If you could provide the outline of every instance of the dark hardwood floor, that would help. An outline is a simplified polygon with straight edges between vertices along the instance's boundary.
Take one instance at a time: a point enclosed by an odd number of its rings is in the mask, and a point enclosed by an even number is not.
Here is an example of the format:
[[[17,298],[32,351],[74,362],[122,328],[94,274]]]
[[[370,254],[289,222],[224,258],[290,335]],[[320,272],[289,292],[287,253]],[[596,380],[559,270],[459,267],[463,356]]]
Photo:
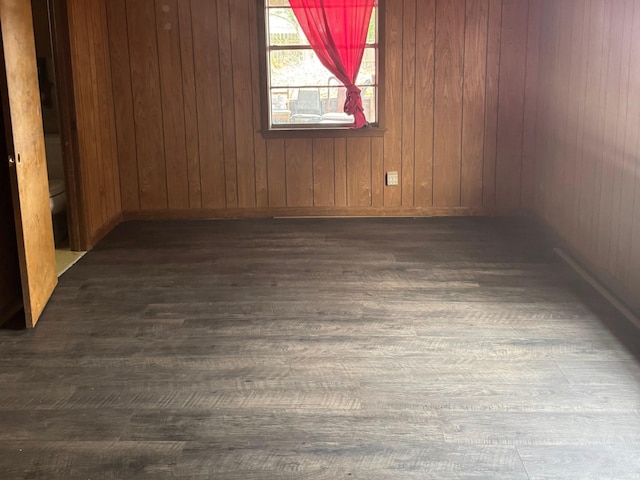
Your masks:
[[[525,219],[313,219],[124,223],[64,275],[36,331],[0,330],[0,479],[231,479],[236,480],[281,479],[510,479],[640,479],[640,364],[636,358],[639,335],[553,253],[551,244]]]

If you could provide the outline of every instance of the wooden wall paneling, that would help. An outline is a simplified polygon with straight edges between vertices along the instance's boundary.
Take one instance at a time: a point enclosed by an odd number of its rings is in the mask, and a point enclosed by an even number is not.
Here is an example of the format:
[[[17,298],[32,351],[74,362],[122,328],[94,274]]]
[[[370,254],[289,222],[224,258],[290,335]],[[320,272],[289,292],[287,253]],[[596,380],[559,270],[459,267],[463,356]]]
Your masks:
[[[79,156],[81,167],[77,173],[81,178],[82,185],[81,196],[82,207],[85,230],[82,235],[84,241],[88,242],[91,235],[102,216],[100,204],[94,201],[98,189],[97,154],[96,141],[86,133],[95,132],[97,127],[95,122],[92,95],[93,83],[90,51],[88,47],[90,40],[88,27],[87,10],[88,3],[78,0],[70,0],[68,12],[71,34],[71,47],[74,83]],[[87,163],[87,159],[91,159],[91,163]]]
[[[165,150],[168,202],[168,207],[172,209],[185,209],[189,207],[189,177],[188,158],[186,146],[185,110],[182,71],[177,66],[182,64],[181,40],[178,7],[178,0],[155,0],[156,26],[158,47],[163,126]]]
[[[462,127],[462,111],[464,55],[465,0],[453,0],[437,3],[436,17],[435,120],[434,147],[434,205],[451,207],[460,205],[461,149]]]
[[[384,140],[384,172],[397,171],[402,175],[402,107],[403,103],[402,92],[402,86],[403,12],[403,8],[394,8],[390,5],[385,10],[385,43],[384,47],[385,61],[385,90],[384,99],[385,125],[388,130]],[[399,186],[385,187],[384,194],[384,206],[389,207],[396,207],[402,204],[402,181]],[[336,193],[338,193],[338,185],[336,185]]]
[[[113,88],[115,119],[117,139],[117,152],[119,163],[119,173],[122,208],[126,211],[136,210],[140,209],[138,171],[132,89],[127,26],[126,0],[113,0],[106,2],[111,64],[111,75]]]
[[[605,1],[603,7],[603,32],[602,65],[598,112],[594,122],[593,128],[596,139],[594,154],[595,166],[594,189],[592,193],[591,228],[588,237],[589,242],[587,256],[591,258],[597,268],[601,268],[601,263],[598,258],[599,239],[598,230],[600,226],[600,215],[603,173],[606,146],[607,112],[609,90],[608,83],[611,36],[611,11],[613,5]]]
[[[483,174],[485,97],[486,87],[485,82],[487,54],[487,28],[489,0],[477,0],[466,3],[466,26],[465,31],[464,64],[463,117],[462,140],[461,199],[461,206],[473,206],[482,204],[482,178]]]
[[[497,158],[496,171],[496,195],[498,205],[509,210],[519,209],[521,197],[522,153],[524,126],[524,97],[526,74],[528,19],[528,0],[504,0],[503,9],[500,80],[499,101]]]
[[[314,206],[335,206],[335,175],[334,152],[334,139],[313,139],[313,154]]]
[[[350,142],[343,138],[327,139],[333,142],[333,205],[329,205],[332,190],[323,190],[325,171],[313,160],[301,171],[304,176],[297,185],[306,184],[309,171],[319,177],[312,181],[313,192],[298,198],[291,185],[280,187],[273,182],[280,174],[292,181],[289,162],[280,169],[277,158],[300,158],[314,149],[324,163],[327,142],[282,142],[282,157],[276,142],[269,145],[260,133],[261,125],[258,28],[252,28],[258,20],[259,1],[238,1],[118,0],[108,6],[117,125],[136,125],[118,136],[118,149],[123,173],[138,161],[138,175],[122,175],[122,196],[127,212],[162,210],[169,208],[210,210],[267,208],[281,205],[283,191],[290,190],[294,203],[312,200],[320,206],[340,208],[365,201],[354,183]],[[368,204],[385,209],[459,207],[471,208],[519,206],[520,179],[511,181],[506,205],[495,202],[498,111],[503,127],[514,126],[510,97],[530,98],[524,89],[535,88],[535,60],[531,61],[531,38],[536,38],[538,23],[521,21],[530,0],[509,0],[506,10],[514,14],[502,21],[503,0],[457,1],[432,0],[403,0],[402,7],[385,9],[384,62],[385,66],[384,137],[369,139],[368,170],[363,181],[369,181]],[[516,71],[520,83],[500,95],[500,56],[511,47],[501,45],[503,28],[518,40],[518,53],[510,54],[520,68],[505,67],[503,83]],[[503,150],[518,141],[508,137],[502,151],[503,172],[520,172],[520,158],[513,159]],[[400,187],[385,187],[384,176],[387,171],[400,172]],[[524,106],[521,99],[515,109],[522,118]],[[535,134],[532,124],[522,127]],[[176,191],[180,192],[179,204],[173,197]],[[526,104],[536,109],[535,99]],[[303,152],[293,151],[302,144]]]
[[[636,250],[634,257],[633,247],[636,243],[640,243],[640,236],[634,236],[634,212],[640,219],[640,204],[635,205],[636,199],[640,203],[640,62],[631,60],[630,64],[628,92],[628,113],[625,128],[625,134],[623,151],[624,155],[621,165],[622,175],[622,181],[620,207],[619,215],[620,225],[615,271],[630,291],[639,291],[640,283],[636,284],[634,289],[631,283],[629,271],[640,271],[640,250]],[[631,59],[640,59],[640,7],[635,2],[632,15],[633,23],[631,41]]]
[[[635,182],[633,208],[633,212],[630,219],[632,225],[630,254],[628,262],[629,266],[628,276],[625,283],[628,287],[628,291],[633,292],[640,292],[640,128],[638,128],[638,146],[636,151]]]
[[[596,154],[598,142],[597,137],[598,133],[597,129],[602,79],[602,73],[604,69],[604,9],[605,5],[602,0],[591,0],[590,8],[588,46],[589,50],[589,68],[587,72],[587,79],[584,114],[583,158],[582,162],[583,166],[580,188],[582,192],[580,200],[578,232],[577,236],[578,240],[577,247],[582,254],[586,254],[590,248],[596,185],[596,171],[597,165]],[[540,121],[544,122],[544,118]]]
[[[558,233],[577,257],[610,289],[633,309],[640,312],[640,247],[635,246],[640,238],[639,159],[640,140],[640,67],[634,61],[637,56],[640,42],[640,9],[635,0],[612,2],[601,0],[579,1],[567,2],[544,1],[539,73],[541,95],[537,115],[537,162],[545,162],[547,166],[540,182],[545,185],[545,201],[536,205],[536,210]]]
[[[573,167],[574,175],[572,188],[573,194],[570,200],[571,205],[569,209],[570,214],[567,219],[567,227],[573,242],[577,244],[579,240],[579,209],[582,192],[582,182],[585,164],[584,157],[584,133],[585,129],[584,114],[586,102],[586,82],[588,74],[589,60],[589,54],[588,50],[589,42],[590,10],[590,2],[577,2],[574,17],[574,45],[577,33],[581,39],[575,47],[576,51],[572,55],[580,59],[572,65],[573,79],[570,89],[573,94],[571,105],[572,122],[575,122],[574,137],[570,144],[571,154],[574,163]]]
[[[598,186],[597,207],[595,211],[594,227],[592,231],[593,243],[592,258],[598,268],[605,268],[610,239],[609,235],[613,181],[613,173],[615,157],[615,142],[619,105],[620,85],[623,14],[613,3],[608,3],[606,24],[608,33],[605,38],[607,60],[603,87],[600,117],[602,135],[599,153]]]
[[[371,138],[351,138],[347,140],[347,200],[348,206],[371,206]]]
[[[162,209],[168,207],[167,194],[167,182],[162,113],[155,14],[154,4],[149,1],[126,0],[127,11],[133,98],[140,188],[140,200],[142,209]]]
[[[248,2],[231,1],[229,5],[230,9],[231,37],[233,73],[234,85],[234,107],[235,117],[238,206],[242,208],[252,208],[256,206],[256,176],[254,155],[253,118],[253,105],[254,101],[251,94],[251,61],[250,36],[246,34],[250,30]],[[259,97],[255,101],[259,103]]]
[[[555,123],[554,127],[555,137],[553,148],[551,175],[550,181],[551,189],[549,214],[556,227],[563,225],[565,212],[569,202],[562,197],[562,192],[571,190],[570,177],[574,172],[568,168],[569,161],[567,157],[568,153],[570,130],[570,118],[572,110],[570,93],[572,74],[571,68],[573,56],[572,45],[574,22],[575,0],[561,2],[559,20],[565,27],[561,29],[558,37],[555,73]]]
[[[567,26],[568,36],[562,43],[563,47],[563,55],[562,62],[566,70],[563,83],[566,89],[562,98],[566,98],[566,109],[563,115],[563,121],[564,129],[562,133],[565,140],[558,146],[559,156],[558,161],[562,162],[563,168],[560,180],[561,186],[558,190],[563,192],[562,197],[561,207],[557,213],[558,224],[571,226],[572,201],[575,195],[577,175],[577,165],[575,152],[578,123],[578,104],[575,93],[578,91],[580,62],[580,54],[582,39],[582,18],[584,6],[584,2],[570,1],[567,16],[568,28]],[[570,227],[567,231],[568,238],[573,239]]]
[[[198,141],[199,137],[198,114],[196,99],[196,87],[192,25],[192,17],[191,0],[182,0],[177,2],[178,12],[178,26],[180,34],[180,63],[181,69],[184,112],[185,144],[189,192],[189,208],[198,208],[202,207],[202,191],[200,171],[200,161]]]
[[[287,206],[285,147],[284,140],[278,139],[266,141],[267,166],[268,178],[268,191],[269,195],[268,202],[270,207],[283,207]]]
[[[554,30],[549,26],[552,16],[553,4],[545,0],[541,2],[541,29],[540,34],[538,86],[541,95],[538,95],[536,125],[534,176],[533,201],[534,211],[538,212],[540,216],[544,218],[545,196],[545,184],[544,179],[546,168],[547,153],[549,146],[547,141],[549,129],[549,121],[548,123],[551,96],[549,94],[550,88],[549,67],[550,61],[551,37]]]
[[[266,142],[260,131],[262,127],[261,102],[261,96],[260,92],[263,87],[261,83],[259,61],[259,43],[262,39],[258,39],[258,3],[250,0],[249,5],[249,32],[251,53],[252,98],[254,149],[256,196],[256,207],[261,208],[268,207],[268,186],[267,171]]]
[[[523,150],[522,154],[521,201],[522,208],[532,211],[534,207],[535,189],[536,138],[538,94],[538,83],[542,5],[543,0],[529,0],[529,15],[527,45],[527,57],[525,87],[525,108],[523,132]]]
[[[107,5],[99,0],[82,2],[71,0],[66,5],[66,14],[62,11],[57,11],[57,21],[68,25],[70,74],[73,79],[73,116],[68,120],[72,138],[66,139],[76,151],[71,163],[72,175],[67,178],[73,182],[70,189],[77,189],[78,194],[71,197],[75,203],[75,220],[78,233],[78,248],[91,248],[122,215],[122,206],[116,125],[116,115],[109,29],[107,23]],[[137,191],[137,181],[133,188]]]
[[[90,223],[92,231],[99,229],[109,216],[109,206],[110,201],[105,184],[105,178],[108,171],[105,135],[107,135],[108,125],[102,107],[101,94],[103,80],[100,70],[100,57],[103,53],[100,41],[100,18],[96,22],[95,14],[99,7],[98,0],[88,0],[86,9],[89,40],[87,44],[89,51],[91,79],[91,106],[95,128],[93,137],[95,156],[92,160],[97,173],[94,177],[95,181],[89,188],[92,194],[90,201],[96,205],[95,211],[100,213],[90,219]],[[90,157],[86,157],[85,161],[90,161]]]
[[[94,21],[98,26],[98,36],[95,43],[100,45],[98,60],[99,93],[100,130],[104,142],[103,147],[105,155],[105,174],[103,178],[105,191],[107,197],[108,215],[103,224],[111,223],[113,219],[120,216],[122,211],[122,204],[120,188],[119,169],[114,101],[113,86],[111,74],[111,65],[109,39],[107,20],[106,4],[102,0],[97,0],[94,12]]]
[[[233,54],[231,46],[231,32],[229,6],[229,0],[219,0],[215,3],[217,7],[217,29],[219,42],[218,46],[219,50],[220,88],[222,107],[222,126],[223,134],[226,205],[229,209],[238,207],[237,163],[236,143],[234,87]]]
[[[384,206],[384,186],[385,182],[384,177],[384,142],[383,138],[375,137],[371,139],[371,169],[372,175],[371,179],[372,189],[372,206],[380,208]]]
[[[486,67],[485,120],[484,156],[483,165],[483,207],[494,207],[496,203],[496,171],[497,137],[499,86],[502,19],[502,0],[490,0],[489,5],[487,41],[487,63]]]
[[[622,30],[621,67],[620,72],[617,125],[616,127],[612,186],[611,193],[610,222],[608,244],[608,250],[606,254],[607,270],[615,275],[619,274],[617,267],[618,246],[622,219],[620,215],[621,209],[623,178],[626,156],[625,147],[626,125],[628,121],[630,95],[629,88],[630,80],[632,39],[634,4],[636,0],[625,0],[619,9],[622,13],[621,24],[615,25]]]
[[[207,0],[191,0],[192,11],[194,55],[199,141],[200,170],[202,190],[202,207],[207,208],[224,208],[226,204],[224,151],[223,146],[222,113],[220,75],[220,65],[218,59],[218,25],[216,4]]]
[[[313,190],[314,183],[313,178],[313,143],[311,139],[286,139],[285,144],[286,176],[286,198],[288,207],[304,207],[313,206],[314,199]]]
[[[335,167],[335,206],[347,206],[347,147],[345,138],[336,138],[334,142],[334,151],[335,159],[334,163]],[[386,145],[386,139],[385,141],[385,147]]]
[[[416,90],[415,111],[415,181],[414,194],[416,206],[427,207],[433,205],[433,158],[434,136],[434,107],[435,47],[436,0],[418,0],[417,4],[416,25],[416,77],[415,86]]]
[[[568,91],[568,77],[566,70],[566,59],[564,55],[568,55],[568,50],[564,48],[571,36],[571,16],[572,4],[568,2],[562,2],[555,6],[555,11],[553,15],[553,31],[551,47],[549,53],[551,57],[549,85],[549,102],[547,119],[549,136],[546,140],[548,144],[544,163],[545,167],[543,181],[545,186],[544,203],[544,216],[554,227],[558,228],[558,218],[557,214],[563,205],[558,196],[558,187],[562,182],[562,176],[563,164],[559,164],[560,153],[559,132],[565,132],[566,126],[565,120],[568,107],[568,101],[567,92],[562,90],[565,85]]]
[[[402,185],[401,190],[402,196],[401,205],[406,206],[414,206],[415,157],[415,133],[416,121],[415,106],[417,93],[416,88],[416,17],[417,13],[416,0],[404,0],[403,7],[402,88],[402,174],[401,179]]]
[[[95,138],[99,136],[95,93],[96,89],[95,56],[93,45],[93,36],[91,14],[91,4],[87,1],[81,8],[83,25],[87,29],[82,31],[83,36],[82,43],[78,48],[83,49],[83,63],[78,65],[78,76],[84,85],[83,100],[80,107],[83,113],[81,122],[78,126],[78,134],[81,144],[85,146],[82,150],[82,162],[85,166],[82,179],[87,197],[88,214],[87,221],[89,232],[95,231],[100,224],[104,215],[102,202],[96,200],[104,193],[101,189],[102,160],[99,155],[99,141]],[[88,160],[90,158],[93,165],[89,167]],[[89,134],[95,132],[94,136]]]

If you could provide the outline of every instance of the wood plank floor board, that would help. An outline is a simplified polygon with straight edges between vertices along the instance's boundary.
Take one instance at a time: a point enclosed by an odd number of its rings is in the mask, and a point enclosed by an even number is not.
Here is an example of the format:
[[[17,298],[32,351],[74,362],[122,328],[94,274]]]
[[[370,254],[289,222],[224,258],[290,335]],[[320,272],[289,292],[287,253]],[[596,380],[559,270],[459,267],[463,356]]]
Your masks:
[[[636,361],[618,361],[614,362],[597,360],[595,361],[584,360],[579,362],[573,361],[560,361],[559,365],[567,379],[571,384],[582,385],[589,385],[593,384],[606,385],[615,385],[619,384],[630,385],[640,395],[640,371]],[[640,396],[637,402],[640,408]]]
[[[443,411],[439,413],[445,441],[453,443],[485,444],[490,445],[600,445],[634,447],[640,452],[640,413],[624,413],[602,412],[595,413],[537,412],[489,412],[477,413]]]
[[[219,479],[229,480],[294,479],[478,479],[639,478],[640,426],[640,339],[619,314],[554,255],[552,243],[527,219],[473,218],[276,219],[123,223],[64,275],[36,330],[0,330],[0,479]]]
[[[347,448],[338,448],[331,444],[313,444],[306,442],[296,444],[292,442],[289,450],[275,453],[271,450],[239,448],[224,457],[224,478],[239,479],[305,478],[314,479],[336,478],[381,480],[390,478],[423,479],[453,478],[466,479],[489,478],[518,480],[527,478],[514,447],[473,447],[434,443],[425,446],[403,445],[401,449],[393,446],[377,446],[367,442]],[[193,451],[186,447],[182,459],[193,467],[206,471],[207,465],[201,459],[207,445],[201,445]],[[254,470],[245,469],[247,464],[256,465]],[[324,461],[327,456],[333,457],[330,463]],[[286,476],[289,471],[295,476]]]
[[[596,446],[580,446],[562,447],[563,454],[559,456],[557,446],[527,446],[517,447],[520,456],[527,467],[527,472],[531,480],[553,480],[557,479],[572,480],[633,480],[640,477],[640,456],[636,448],[625,448],[620,446],[610,447],[600,445]]]
[[[466,381],[461,380],[459,384],[445,384],[440,381],[441,387],[418,387],[410,389],[404,388],[399,380],[373,386],[367,383],[362,385],[363,395],[362,406],[366,409],[378,409],[382,411],[423,408],[431,411],[446,412],[460,412],[472,414],[501,412],[505,413],[570,414],[599,413],[636,414],[640,413],[637,395],[630,393],[628,387],[612,386],[572,386],[562,385],[550,387],[524,383],[528,379],[522,379],[523,383],[507,384],[495,384]],[[418,382],[414,379],[405,379],[405,386],[408,380]]]
[[[134,479],[153,479],[171,475],[171,478],[191,478],[187,476],[174,476],[184,445],[180,442],[150,442],[96,441],[0,441],[0,456],[14,458],[10,464],[0,467],[5,476],[14,480],[25,480],[37,478],[66,478],[111,480]],[[45,476],[41,475],[42,465],[47,465],[49,474]]]

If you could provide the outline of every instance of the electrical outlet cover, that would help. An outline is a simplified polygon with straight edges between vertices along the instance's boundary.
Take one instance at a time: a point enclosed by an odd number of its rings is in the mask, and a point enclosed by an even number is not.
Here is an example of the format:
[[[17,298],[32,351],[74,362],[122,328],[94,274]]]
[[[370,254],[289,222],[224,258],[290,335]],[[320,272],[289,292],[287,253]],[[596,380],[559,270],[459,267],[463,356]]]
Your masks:
[[[399,176],[397,171],[391,171],[386,173],[387,186],[398,186],[399,184]]]

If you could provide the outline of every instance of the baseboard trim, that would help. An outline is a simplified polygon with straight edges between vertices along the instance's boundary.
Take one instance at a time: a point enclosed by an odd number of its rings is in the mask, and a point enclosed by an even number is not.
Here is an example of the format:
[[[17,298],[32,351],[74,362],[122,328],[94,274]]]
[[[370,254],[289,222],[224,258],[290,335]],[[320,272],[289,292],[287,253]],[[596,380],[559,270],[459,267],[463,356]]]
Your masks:
[[[629,320],[633,327],[639,328],[638,319],[640,316],[640,299],[633,295],[615,278],[603,271],[594,267],[588,259],[576,252],[574,248],[566,241],[562,235],[539,215],[535,214],[535,218],[539,225],[541,230],[545,232],[550,242],[555,244],[556,253],[567,263],[593,287],[627,318],[627,316],[621,309],[621,308],[632,315],[635,320]]]
[[[504,209],[477,207],[270,207],[268,208],[195,209],[168,209],[127,211],[123,213],[124,220],[168,220],[201,219],[259,218],[286,217],[400,217],[490,216],[500,216],[513,215],[515,212]]]
[[[610,303],[629,321],[637,328],[640,329],[640,318],[629,308],[611,292],[600,281],[584,268],[561,248],[555,248],[554,250],[559,257],[561,258],[586,281],[601,295]]]
[[[87,243],[81,246],[81,251],[88,251],[90,250],[119,224],[125,219],[122,213],[119,213],[92,234],[87,237],[89,237]]]

